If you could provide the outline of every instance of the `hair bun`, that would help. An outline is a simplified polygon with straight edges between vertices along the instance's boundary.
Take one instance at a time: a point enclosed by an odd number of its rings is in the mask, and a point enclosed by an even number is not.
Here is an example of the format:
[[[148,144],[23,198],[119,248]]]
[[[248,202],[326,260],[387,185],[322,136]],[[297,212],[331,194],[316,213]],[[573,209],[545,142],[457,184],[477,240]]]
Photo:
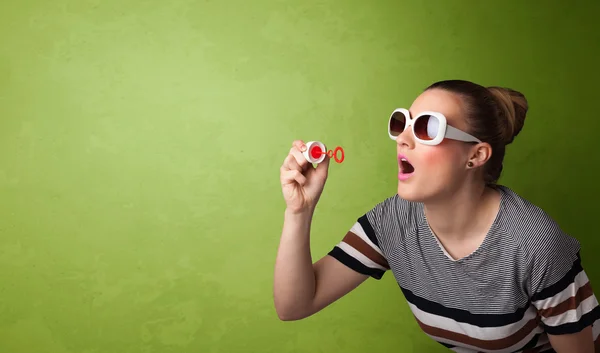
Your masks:
[[[504,138],[507,144],[511,143],[519,133],[523,127],[528,109],[528,102],[523,94],[510,88],[493,86],[488,88],[488,89],[498,102],[501,110],[506,122],[506,127],[504,131]]]

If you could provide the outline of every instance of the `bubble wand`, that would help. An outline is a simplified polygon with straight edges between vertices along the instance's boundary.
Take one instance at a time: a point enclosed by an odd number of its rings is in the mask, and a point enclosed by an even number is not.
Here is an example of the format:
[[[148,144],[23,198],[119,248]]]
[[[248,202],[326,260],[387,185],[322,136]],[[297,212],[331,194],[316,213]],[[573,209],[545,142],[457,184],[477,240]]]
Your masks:
[[[343,163],[345,156],[344,151],[342,147],[338,146],[333,150],[327,150],[326,146],[322,142],[316,141],[311,141],[306,143],[307,149],[303,153],[304,157],[311,163],[317,164],[322,162],[326,155],[331,158],[332,158],[338,163]],[[338,152],[341,152],[341,156],[338,158]]]

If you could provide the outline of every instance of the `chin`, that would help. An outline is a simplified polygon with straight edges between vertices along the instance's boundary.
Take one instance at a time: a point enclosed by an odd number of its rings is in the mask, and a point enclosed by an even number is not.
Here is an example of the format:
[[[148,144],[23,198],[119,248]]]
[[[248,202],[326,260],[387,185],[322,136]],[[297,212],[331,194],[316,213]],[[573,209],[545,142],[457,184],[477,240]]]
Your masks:
[[[446,183],[435,184],[432,180],[425,180],[420,183],[416,183],[416,180],[411,180],[412,178],[406,181],[398,181],[397,193],[399,197],[408,201],[424,203],[436,199],[442,195],[447,187]]]
[[[426,197],[423,193],[421,188],[416,187],[416,185],[411,185],[410,183],[402,182],[398,183],[397,193],[399,197],[408,201],[417,202],[423,202]]]

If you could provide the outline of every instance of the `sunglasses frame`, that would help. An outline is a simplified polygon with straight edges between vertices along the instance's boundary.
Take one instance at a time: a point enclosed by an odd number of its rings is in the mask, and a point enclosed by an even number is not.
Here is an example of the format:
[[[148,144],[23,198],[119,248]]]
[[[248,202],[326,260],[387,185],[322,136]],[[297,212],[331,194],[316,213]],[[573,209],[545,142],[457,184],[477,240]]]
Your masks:
[[[415,124],[417,120],[423,116],[429,115],[437,118],[439,122],[439,128],[440,132],[433,140],[424,140],[417,137],[414,131],[414,127],[412,130],[412,134],[416,141],[422,144],[429,145],[438,145],[446,138],[466,142],[470,142],[481,143],[482,141],[471,135],[448,124],[445,116],[439,112],[427,111],[422,112],[413,119],[407,109],[401,108],[396,108],[390,115],[388,122],[388,135],[392,140],[396,141],[397,137],[392,135],[391,130],[391,121],[395,113],[403,113],[406,119],[405,126],[403,131]]]

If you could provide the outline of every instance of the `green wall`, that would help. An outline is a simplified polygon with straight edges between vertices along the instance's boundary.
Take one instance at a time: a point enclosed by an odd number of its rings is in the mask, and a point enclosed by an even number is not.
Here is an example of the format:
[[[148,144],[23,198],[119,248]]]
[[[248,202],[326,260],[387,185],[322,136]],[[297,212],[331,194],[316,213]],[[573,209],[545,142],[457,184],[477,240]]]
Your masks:
[[[343,146],[347,155],[343,164],[331,163],[329,179],[313,223],[312,247],[315,260],[337,243],[359,215],[396,190],[395,145],[387,138],[385,124],[392,108],[409,105],[425,86],[439,79],[460,78],[518,89],[527,95],[531,108],[524,130],[508,151],[502,182],[545,209],[584,245],[584,265],[600,291],[597,222],[597,135],[600,130],[597,93],[600,34],[594,24],[600,6],[597,0],[577,3],[503,1],[497,5],[482,1],[250,1],[191,1],[5,0],[0,5],[0,347],[2,353],[233,352],[364,352],[368,351],[441,352],[446,350],[426,338],[418,329],[391,275],[380,282],[371,281],[314,317],[298,322],[279,322],[272,303],[272,273],[285,208],[279,185],[279,167],[294,139],[319,139],[330,147]]]

